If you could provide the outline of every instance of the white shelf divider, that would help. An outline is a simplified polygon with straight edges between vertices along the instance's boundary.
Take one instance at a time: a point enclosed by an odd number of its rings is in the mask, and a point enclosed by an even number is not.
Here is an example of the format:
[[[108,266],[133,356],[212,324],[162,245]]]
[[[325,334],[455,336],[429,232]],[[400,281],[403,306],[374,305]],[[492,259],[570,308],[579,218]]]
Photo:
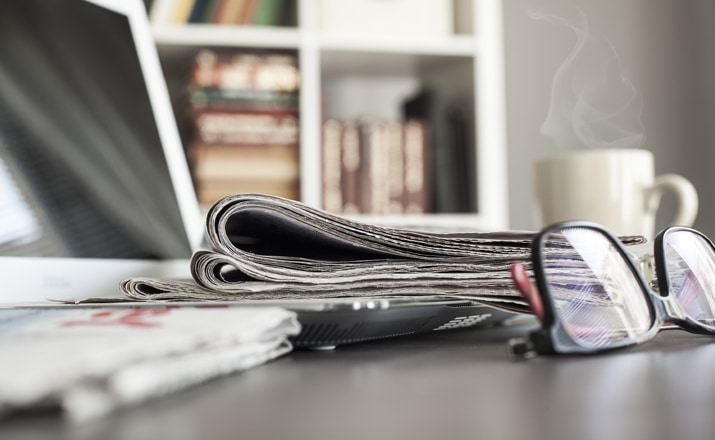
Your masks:
[[[478,205],[480,209],[478,222],[484,227],[490,229],[508,229],[508,183],[505,93],[503,31],[503,6],[501,0],[475,0],[473,20],[480,43],[474,52],[475,98],[477,113],[476,135],[477,143],[477,151],[475,167],[477,171],[477,189]]]
[[[290,49],[298,49],[300,44],[300,34],[298,30],[289,28],[249,26],[244,27],[207,24],[193,24],[189,25],[160,25],[154,26],[154,38],[158,45],[187,45],[234,46]]]
[[[300,28],[300,44],[299,57],[301,76],[300,99],[300,168],[301,172],[300,183],[300,197],[303,202],[314,207],[320,207],[322,200],[322,176],[320,172],[321,156],[321,133],[322,105],[320,59],[318,43],[316,18],[317,14],[315,0],[300,0],[298,9]]]

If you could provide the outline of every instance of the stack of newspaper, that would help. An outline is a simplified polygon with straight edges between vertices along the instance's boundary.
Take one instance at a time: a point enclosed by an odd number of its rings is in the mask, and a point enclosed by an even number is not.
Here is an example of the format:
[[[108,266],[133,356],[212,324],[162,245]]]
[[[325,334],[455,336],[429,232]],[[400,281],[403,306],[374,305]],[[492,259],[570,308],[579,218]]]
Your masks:
[[[101,307],[0,309],[0,417],[8,413],[42,407],[59,407],[72,421],[83,421],[105,414],[114,409],[166,394],[223,375],[257,366],[290,351],[291,346],[287,338],[298,333],[299,327],[294,313],[279,308],[197,307]]]
[[[510,277],[509,266],[515,259],[530,265],[530,246],[534,233],[513,231],[478,233],[437,233],[377,226],[359,222],[283,198],[257,194],[236,194],[221,199],[211,207],[206,218],[207,238],[211,249],[195,252],[191,264],[193,280],[184,281],[137,278],[125,280],[120,287],[129,298],[137,300],[211,300],[340,297],[352,296],[437,295],[461,297],[516,311],[528,311],[527,306],[514,287]],[[621,237],[625,244],[643,243],[644,237]]]

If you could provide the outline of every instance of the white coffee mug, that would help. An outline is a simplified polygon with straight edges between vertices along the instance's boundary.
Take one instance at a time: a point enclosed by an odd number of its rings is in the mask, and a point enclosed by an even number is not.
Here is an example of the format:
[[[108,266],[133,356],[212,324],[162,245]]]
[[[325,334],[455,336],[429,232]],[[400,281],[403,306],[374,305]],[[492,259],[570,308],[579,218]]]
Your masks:
[[[623,235],[634,234],[654,238],[655,218],[664,191],[672,191],[678,200],[678,208],[675,216],[669,224],[691,226],[695,219],[698,208],[698,198],[695,188],[686,178],[675,174],[654,175],[654,158],[650,151],[642,149],[594,149],[573,151],[537,161],[534,168],[536,207],[542,226],[565,220],[589,220],[602,224],[616,234]]]

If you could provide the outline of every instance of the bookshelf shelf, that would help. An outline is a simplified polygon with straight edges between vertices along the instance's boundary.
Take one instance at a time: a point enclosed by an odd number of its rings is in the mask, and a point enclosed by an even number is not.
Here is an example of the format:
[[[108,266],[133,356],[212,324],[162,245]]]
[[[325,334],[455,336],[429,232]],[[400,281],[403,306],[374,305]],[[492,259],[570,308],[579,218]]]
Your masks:
[[[508,227],[507,198],[505,111],[504,105],[501,0],[447,0],[455,16],[453,34],[433,37],[347,33],[322,30],[321,0],[287,0],[297,2],[291,26],[257,26],[194,24],[168,24],[166,17],[178,0],[155,0],[152,10],[154,33],[169,84],[177,82],[178,68],[185,65],[189,56],[204,47],[225,47],[271,49],[294,51],[299,61],[301,84],[299,92],[300,197],[303,202],[318,207],[322,205],[321,145],[322,123],[326,118],[398,118],[404,101],[427,86],[447,99],[458,102],[467,108],[468,124],[471,207],[467,213],[444,212],[422,215],[357,216],[372,222],[389,225],[441,225],[447,228],[503,229]]]
[[[156,25],[153,30],[155,40],[158,45],[217,46],[235,46],[265,48],[292,49],[299,49],[299,30],[275,27],[241,26],[234,26],[203,24],[192,24],[190,25]]]
[[[326,50],[321,50],[321,69],[323,75],[335,76],[339,75],[346,76],[362,75],[369,76],[419,76],[427,72],[440,70],[448,66],[453,66],[457,64],[472,66],[474,57],[466,55],[416,53],[401,51],[383,51],[377,52],[350,50]]]
[[[475,39],[470,36],[457,36],[437,38],[404,37],[386,36],[368,36],[332,34],[328,33],[319,35],[318,43],[321,50],[330,51],[376,53],[389,53],[434,56],[474,56],[477,47]]]

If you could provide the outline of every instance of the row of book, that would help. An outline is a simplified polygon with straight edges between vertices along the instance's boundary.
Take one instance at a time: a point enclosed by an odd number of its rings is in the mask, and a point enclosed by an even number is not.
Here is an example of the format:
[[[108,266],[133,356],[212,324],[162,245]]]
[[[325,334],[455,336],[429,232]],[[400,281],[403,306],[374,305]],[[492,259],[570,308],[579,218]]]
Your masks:
[[[187,141],[187,155],[199,202],[208,205],[226,195],[242,192],[256,192],[296,199],[299,195],[299,147],[298,92],[300,81],[295,53],[222,51],[203,49],[196,56],[189,76],[188,97],[188,123],[191,129]]]
[[[196,23],[232,25],[285,26],[290,24],[295,13],[296,0],[175,0],[169,12],[170,21],[174,24]]]
[[[185,138],[191,172],[200,203],[209,205],[226,195],[244,192],[256,192],[299,200],[300,166],[299,137],[300,133],[298,93],[300,82],[297,54],[293,52],[202,49],[195,56],[188,77],[187,96],[189,131]],[[323,207],[330,212],[345,214],[416,214],[432,212],[460,212],[457,204],[446,205],[446,201],[459,196],[461,188],[468,187],[460,172],[461,166],[467,166],[468,159],[459,153],[465,140],[459,135],[464,129],[455,130],[449,107],[434,106],[429,96],[418,95],[405,103],[404,117],[401,121],[378,120],[326,120],[323,125],[322,150]]]
[[[340,214],[419,214],[430,212],[430,192],[431,184],[430,161],[425,124],[419,120],[392,121],[384,120],[346,120],[328,119],[323,123],[322,136],[323,209]]]

